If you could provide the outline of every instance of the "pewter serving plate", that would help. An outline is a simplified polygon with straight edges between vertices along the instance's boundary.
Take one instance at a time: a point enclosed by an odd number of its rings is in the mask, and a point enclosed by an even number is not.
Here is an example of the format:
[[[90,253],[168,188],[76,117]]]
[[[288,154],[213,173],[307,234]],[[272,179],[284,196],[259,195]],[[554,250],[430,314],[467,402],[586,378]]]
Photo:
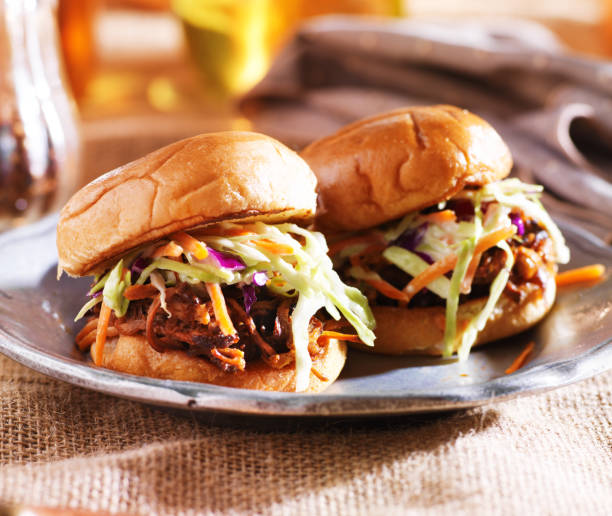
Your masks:
[[[89,278],[74,279],[65,277],[56,282],[55,217],[49,217],[34,225],[0,236],[0,351],[18,362],[47,375],[89,389],[147,403],[200,411],[277,416],[367,416],[431,412],[470,407],[559,387],[594,375],[612,368],[612,278],[608,271],[604,280],[596,284],[572,288],[561,293],[552,312],[531,332],[474,350],[465,363],[432,358],[386,357],[351,351],[340,379],[324,393],[313,395],[251,391],[193,383],[143,378],[94,367],[85,356],[74,349],[73,339],[78,326],[71,321],[82,304],[89,285]],[[609,272],[612,267],[612,251],[594,238],[571,226],[561,225],[573,253],[569,268],[594,263],[604,263]],[[531,339],[537,343],[528,365],[508,376],[503,372]]]

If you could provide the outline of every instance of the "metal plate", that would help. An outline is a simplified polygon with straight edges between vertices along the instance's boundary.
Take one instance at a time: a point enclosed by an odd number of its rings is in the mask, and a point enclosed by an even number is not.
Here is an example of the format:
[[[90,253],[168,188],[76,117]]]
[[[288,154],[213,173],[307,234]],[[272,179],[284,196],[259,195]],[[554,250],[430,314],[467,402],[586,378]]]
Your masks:
[[[561,226],[572,250],[571,268],[597,262],[607,265],[606,278],[595,285],[586,285],[561,292],[554,308],[545,320],[528,333],[474,350],[466,362],[416,357],[386,357],[351,351],[341,378],[324,393],[313,395],[251,391],[200,384],[137,377],[94,367],[74,348],[73,339],[76,329],[72,319],[82,304],[90,279],[56,278],[55,217],[50,217],[30,226],[0,236],[0,351],[18,362],[47,375],[86,388],[146,403],[201,411],[278,416],[366,416],[432,412],[473,406],[558,387],[586,378],[612,368],[612,251],[594,238],[571,226]],[[529,364],[510,376],[503,373],[530,339],[537,343]]]

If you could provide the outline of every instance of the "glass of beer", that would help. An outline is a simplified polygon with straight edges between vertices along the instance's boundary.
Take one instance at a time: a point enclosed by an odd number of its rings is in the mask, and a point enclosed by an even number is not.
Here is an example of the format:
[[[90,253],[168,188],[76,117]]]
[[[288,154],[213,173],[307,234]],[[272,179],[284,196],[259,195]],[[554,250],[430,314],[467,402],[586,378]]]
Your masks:
[[[402,0],[186,0],[172,0],[172,8],[182,21],[189,49],[204,78],[208,91],[224,96],[235,96],[245,92],[264,76],[276,51],[287,39],[300,20],[318,15],[332,13],[345,13],[387,15],[400,15]]]
[[[189,49],[206,83],[207,89],[216,94],[233,96],[244,92],[261,79],[267,70],[272,54],[286,30],[296,19],[298,0],[173,0],[172,5],[174,11],[182,20]]]

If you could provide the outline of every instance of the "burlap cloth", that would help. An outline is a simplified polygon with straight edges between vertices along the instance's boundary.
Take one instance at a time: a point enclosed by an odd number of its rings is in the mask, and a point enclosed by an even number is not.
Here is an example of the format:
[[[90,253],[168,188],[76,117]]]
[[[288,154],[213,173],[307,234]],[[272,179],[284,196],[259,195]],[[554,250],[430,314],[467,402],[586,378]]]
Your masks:
[[[234,421],[231,426],[185,413],[179,414],[113,398],[55,381],[0,356],[0,502],[84,508],[145,515],[162,514],[500,514],[609,515],[612,507],[612,372],[553,392],[446,415],[361,422],[341,422],[293,425],[278,421],[264,429]]]

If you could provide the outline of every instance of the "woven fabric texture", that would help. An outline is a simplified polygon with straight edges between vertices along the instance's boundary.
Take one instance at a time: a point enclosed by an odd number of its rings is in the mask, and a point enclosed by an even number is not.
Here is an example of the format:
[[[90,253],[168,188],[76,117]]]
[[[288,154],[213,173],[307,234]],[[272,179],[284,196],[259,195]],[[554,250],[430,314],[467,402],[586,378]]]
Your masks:
[[[612,508],[612,374],[605,374],[578,384],[543,394],[451,414],[360,422],[341,422],[294,425],[287,421],[269,422],[263,427],[255,420],[233,420],[229,422],[168,411],[114,398],[55,381],[0,356],[0,501],[44,506],[73,507],[141,515],[252,514],[290,515],[303,514],[387,515],[392,514],[571,514],[608,515]]]

